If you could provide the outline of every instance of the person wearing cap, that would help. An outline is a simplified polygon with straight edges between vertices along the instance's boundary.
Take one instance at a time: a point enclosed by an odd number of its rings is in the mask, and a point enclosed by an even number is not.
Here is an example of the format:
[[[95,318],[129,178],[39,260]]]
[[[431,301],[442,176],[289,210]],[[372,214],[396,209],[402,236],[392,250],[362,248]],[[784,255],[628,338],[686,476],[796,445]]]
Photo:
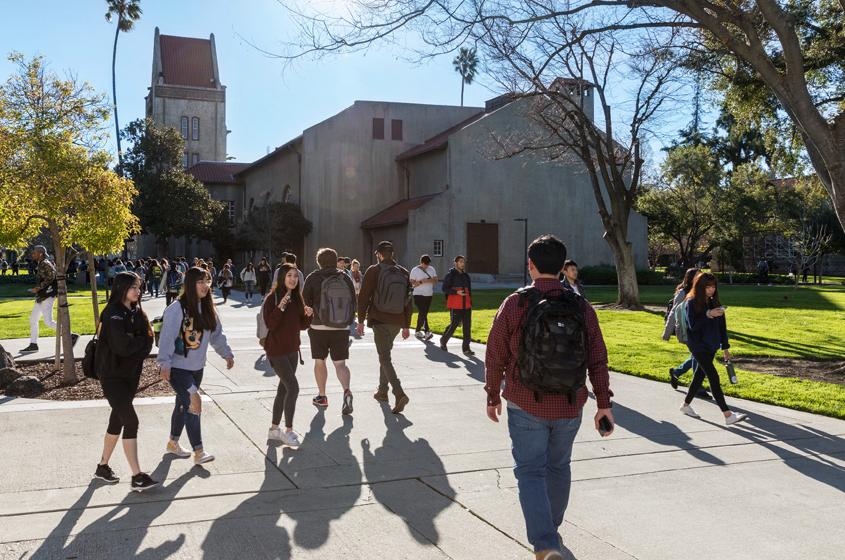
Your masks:
[[[37,296],[30,317],[30,344],[20,352],[25,353],[33,353],[39,350],[37,342],[39,335],[39,320],[43,318],[45,325],[55,330],[57,326],[52,316],[55,297],[58,292],[56,269],[52,262],[48,258],[47,248],[42,245],[36,245],[31,252],[32,261],[36,263],[36,286],[28,290]],[[79,334],[71,333],[72,345],[75,345]]]
[[[358,324],[357,331],[360,337],[364,334],[365,323],[373,330],[375,343],[379,358],[380,368],[380,376],[379,385],[374,397],[377,401],[388,402],[388,384],[392,389],[396,403],[391,411],[395,414],[402,412],[409,402],[409,397],[405,394],[392,363],[391,352],[396,335],[401,331],[403,340],[411,336],[409,331],[413,307],[412,301],[409,296],[411,289],[408,271],[395,262],[393,244],[387,240],[377,244],[376,253],[378,264],[370,266],[365,272],[358,300]],[[386,288],[387,282],[379,283],[381,274],[389,274],[395,278],[404,276],[406,285],[404,291],[404,307],[400,313],[389,313],[379,309],[376,304],[380,295],[378,291]]]

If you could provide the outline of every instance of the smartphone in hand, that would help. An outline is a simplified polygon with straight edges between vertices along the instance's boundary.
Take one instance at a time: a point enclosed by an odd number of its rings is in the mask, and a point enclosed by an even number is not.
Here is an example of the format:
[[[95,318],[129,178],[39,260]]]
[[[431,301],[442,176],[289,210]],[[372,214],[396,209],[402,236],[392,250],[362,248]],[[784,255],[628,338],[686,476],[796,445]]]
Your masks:
[[[613,426],[609,419],[605,416],[599,420],[599,432],[602,437],[609,433],[613,431]]]

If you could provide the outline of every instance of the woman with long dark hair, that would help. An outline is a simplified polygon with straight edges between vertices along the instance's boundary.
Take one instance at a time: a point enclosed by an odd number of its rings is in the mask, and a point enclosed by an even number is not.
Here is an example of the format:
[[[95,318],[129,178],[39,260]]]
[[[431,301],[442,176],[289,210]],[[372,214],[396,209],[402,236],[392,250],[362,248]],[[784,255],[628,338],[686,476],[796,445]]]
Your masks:
[[[141,307],[141,279],[133,272],[122,272],[115,275],[109,300],[101,315],[99,335],[95,357],[96,367],[104,395],[110,404],[111,411],[104,441],[103,452],[94,476],[113,484],[120,481],[108,464],[122,430],[124,452],[132,472],[131,487],[132,491],[143,491],[159,484],[140,469],[137,450],[137,436],[139,421],[133,405],[133,401],[138,388],[144,360],[149,355],[153,342],[153,333],[147,317]]]
[[[180,446],[179,441],[183,428],[187,430],[189,440],[193,450],[195,464],[203,464],[214,460],[214,456],[204,451],[201,433],[200,417],[202,405],[199,390],[203,375],[209,343],[226,362],[228,370],[234,366],[234,357],[222,329],[222,324],[214,306],[211,290],[211,274],[197,266],[186,271],[183,292],[165,311],[159,341],[159,352],[157,360],[161,368],[161,378],[170,383],[176,393],[175,405],[171,419],[170,438],[166,446],[166,451],[179,457],[186,458],[192,454]]]
[[[299,389],[296,373],[300,343],[300,331],[307,329],[310,323],[311,309],[306,307],[302,296],[298,269],[293,264],[283,263],[279,270],[279,280],[264,300],[262,311],[268,332],[264,347],[269,362],[280,379],[273,407],[271,427],[268,434],[268,440],[280,441],[292,447],[297,447],[301,444],[297,433],[293,431],[293,420]],[[283,414],[285,422],[284,432],[280,427]]]
[[[272,269],[266,257],[262,257],[256,268],[256,272],[259,291],[262,297],[265,296],[270,285]]]
[[[677,284],[672,306],[669,310],[665,323],[663,335],[663,340],[669,341],[671,336],[675,333],[676,328],[674,311],[676,306],[683,303],[692,289],[693,283],[696,275],[700,273],[700,269],[696,268],[689,268],[686,272],[681,283]],[[686,360],[677,367],[669,368],[670,383],[673,389],[677,389],[679,378],[691,369],[695,370],[696,366],[695,358],[690,354]],[[712,398],[708,392],[703,388],[698,391],[697,397],[708,399]]]
[[[240,275],[245,287],[245,299],[248,301],[252,301],[253,294],[257,278],[254,266],[252,262],[249,262],[245,268],[241,271]]]
[[[687,345],[697,364],[693,379],[684,402],[680,409],[684,414],[696,418],[700,418],[690,405],[701,386],[706,375],[713,397],[724,414],[726,424],[731,425],[746,419],[748,415],[733,413],[726,403],[720,384],[719,374],[715,367],[714,360],[717,350],[722,349],[725,361],[731,360],[730,347],[726,328],[725,309],[719,299],[717,278],[711,273],[702,272],[696,276],[692,288],[684,303],[689,324]]]
[[[234,275],[229,264],[225,264],[223,268],[220,272],[220,284],[223,297],[223,303],[226,303],[231,292],[231,290],[234,284]]]

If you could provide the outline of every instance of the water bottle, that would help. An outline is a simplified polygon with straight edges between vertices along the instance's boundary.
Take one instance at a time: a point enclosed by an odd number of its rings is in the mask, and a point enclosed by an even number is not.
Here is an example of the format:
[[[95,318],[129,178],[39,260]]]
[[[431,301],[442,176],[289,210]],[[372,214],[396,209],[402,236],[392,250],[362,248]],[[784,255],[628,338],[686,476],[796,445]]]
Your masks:
[[[737,384],[738,382],[736,371],[732,363],[729,359],[726,363],[726,368],[728,373],[729,379],[731,384]]]

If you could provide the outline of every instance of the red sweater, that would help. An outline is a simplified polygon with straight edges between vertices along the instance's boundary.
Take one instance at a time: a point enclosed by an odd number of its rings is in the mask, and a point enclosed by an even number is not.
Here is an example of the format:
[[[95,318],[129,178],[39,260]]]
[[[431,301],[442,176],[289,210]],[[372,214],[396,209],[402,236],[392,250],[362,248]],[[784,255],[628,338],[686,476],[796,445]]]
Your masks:
[[[289,304],[283,313],[279,308],[272,296],[266,298],[261,310],[268,329],[268,335],[266,339],[264,348],[268,356],[284,356],[298,351],[300,347],[300,331],[307,329],[310,323],[310,319],[300,312],[300,307],[294,304]]]

